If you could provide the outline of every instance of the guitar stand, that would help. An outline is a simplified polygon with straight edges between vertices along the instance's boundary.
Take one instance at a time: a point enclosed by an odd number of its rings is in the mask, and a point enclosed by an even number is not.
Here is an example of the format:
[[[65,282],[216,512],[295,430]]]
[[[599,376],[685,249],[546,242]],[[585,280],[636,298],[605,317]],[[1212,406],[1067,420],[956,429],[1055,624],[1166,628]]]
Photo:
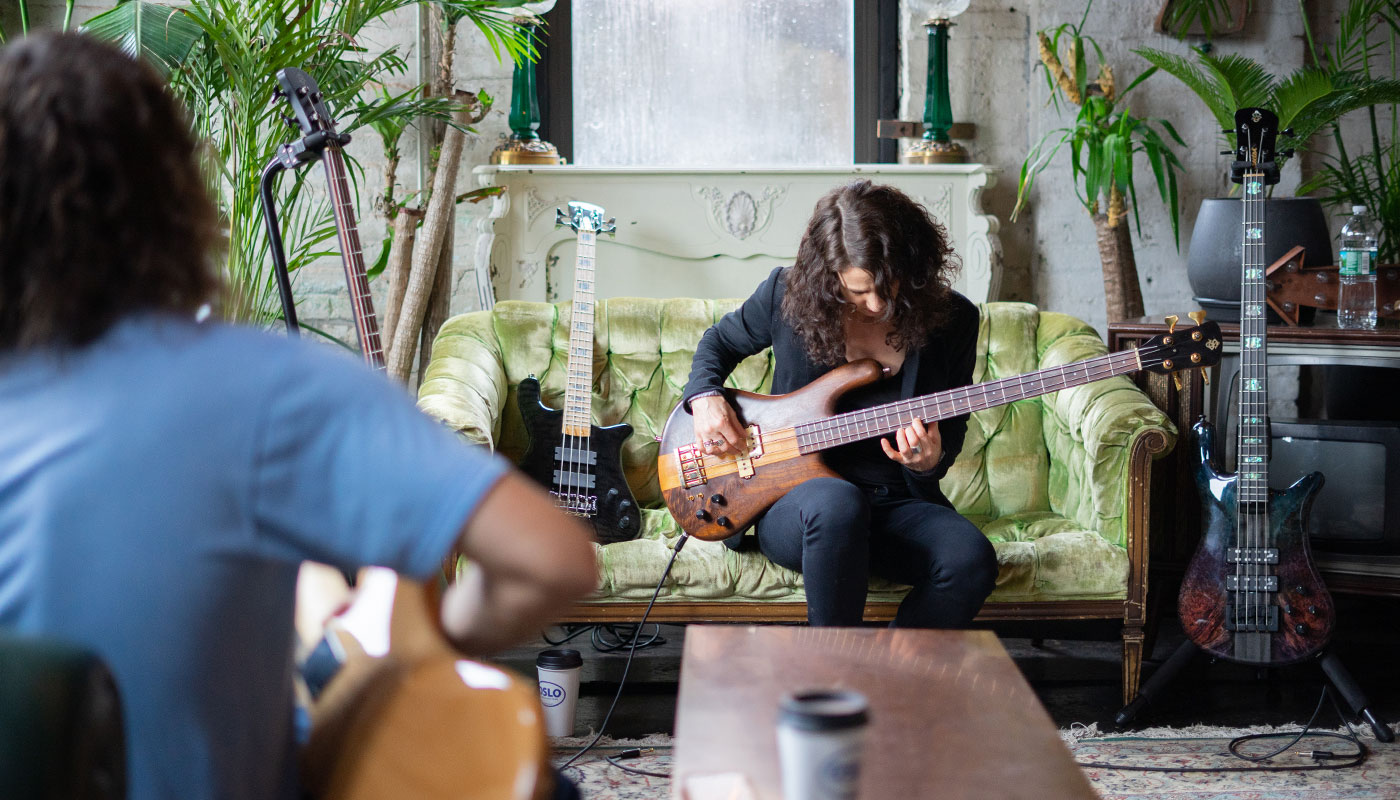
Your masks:
[[[1369,725],[1378,740],[1385,743],[1393,742],[1395,738],[1393,730],[1370,709],[1369,701],[1352,676],[1333,652],[1324,648],[1317,660],[1325,677],[1355,715]],[[1200,651],[1194,642],[1186,640],[1141,687],[1136,697],[1115,715],[1114,721],[1117,726],[1124,727],[1133,721],[1143,708],[1155,700],[1157,696]]]

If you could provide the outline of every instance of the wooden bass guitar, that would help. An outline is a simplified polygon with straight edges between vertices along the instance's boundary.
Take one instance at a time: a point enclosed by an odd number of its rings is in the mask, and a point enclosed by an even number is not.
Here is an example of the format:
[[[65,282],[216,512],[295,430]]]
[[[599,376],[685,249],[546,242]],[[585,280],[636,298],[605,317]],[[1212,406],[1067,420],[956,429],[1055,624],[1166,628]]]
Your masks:
[[[1188,567],[1179,596],[1179,614],[1185,632],[1194,644],[1216,656],[1257,665],[1295,663],[1320,650],[1330,638],[1335,618],[1332,600],[1313,562],[1304,523],[1323,480],[1321,473],[1308,473],[1283,492],[1270,489],[1268,469],[1270,439],[1266,371],[1265,187],[1279,180],[1274,150],[1278,119],[1271,111],[1248,107],[1235,113],[1237,144],[1232,179],[1243,184],[1243,203],[1239,418],[1235,474],[1221,473],[1214,468],[1215,432],[1207,422],[1195,425],[1200,463],[1195,480],[1203,502],[1203,538]]]
[[[671,413],[663,432],[658,463],[659,484],[666,506],[687,533],[704,540],[721,540],[741,532],[794,487],[815,477],[839,477],[822,460],[821,451],[843,444],[894,433],[916,416],[929,423],[1145,369],[1162,373],[1217,363],[1221,346],[1219,326],[1201,317],[1196,326],[1153,337],[1135,350],[1114,353],[1071,364],[835,415],[838,398],[850,390],[877,380],[883,371],[877,360],[864,359],[843,365],[797,391],[774,397],[731,389],[725,392],[747,432],[745,454],[716,456],[697,449],[692,416],[680,405]]]
[[[596,538],[603,544],[633,539],[640,534],[641,514],[622,470],[621,448],[634,429],[626,422],[602,428],[591,423],[595,295],[594,290],[596,234],[615,232],[615,221],[604,222],[602,207],[580,202],[568,203],[569,214],[557,209],[556,225],[569,225],[577,234],[574,296],[570,326],[564,409],[553,409],[542,402],[540,382],[533,376],[525,378],[518,387],[517,402],[530,441],[519,468],[549,491],[558,508],[569,514],[585,518],[593,525]]]
[[[302,755],[302,779],[316,800],[377,800],[388,797],[544,800],[552,795],[554,785],[538,697],[534,685],[500,669],[463,659],[443,637],[437,624],[438,592],[380,567],[361,571],[351,606],[328,633],[345,653],[343,664],[311,709],[313,730]],[[314,79],[298,68],[280,70],[277,78],[307,141],[324,148],[322,153],[358,335],[365,361],[376,370],[386,368],[341,152],[349,137],[338,132]],[[289,144],[278,156],[294,168],[310,156]]]

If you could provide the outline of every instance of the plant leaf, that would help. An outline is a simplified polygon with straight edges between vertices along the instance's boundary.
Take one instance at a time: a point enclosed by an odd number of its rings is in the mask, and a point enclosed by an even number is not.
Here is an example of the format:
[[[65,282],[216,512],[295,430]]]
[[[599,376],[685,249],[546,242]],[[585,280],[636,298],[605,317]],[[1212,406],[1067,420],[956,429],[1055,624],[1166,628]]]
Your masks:
[[[182,66],[196,44],[204,34],[203,29],[182,10],[142,0],[128,0],[88,20],[80,29],[98,38],[115,44],[129,55],[146,59],[166,77]]]

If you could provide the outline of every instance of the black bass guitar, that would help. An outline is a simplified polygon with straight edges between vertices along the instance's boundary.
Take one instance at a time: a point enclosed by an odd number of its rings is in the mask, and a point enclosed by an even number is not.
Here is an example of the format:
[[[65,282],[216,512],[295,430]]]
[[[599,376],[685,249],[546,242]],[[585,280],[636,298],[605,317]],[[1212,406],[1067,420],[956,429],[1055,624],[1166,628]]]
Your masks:
[[[1200,463],[1195,480],[1203,502],[1203,538],[1188,567],[1179,597],[1179,616],[1189,640],[1213,655],[1244,663],[1283,664],[1298,662],[1322,649],[1330,637],[1335,619],[1333,603],[1313,561],[1304,524],[1324,477],[1319,472],[1308,474],[1283,491],[1269,489],[1269,431],[1266,370],[1266,333],[1264,187],[1279,180],[1274,150],[1278,119],[1271,111],[1251,107],[1236,112],[1235,133],[1238,138],[1231,178],[1243,185],[1243,239],[1240,350],[1241,361],[1236,472],[1232,476],[1214,469],[1214,431],[1205,421],[1196,424]]]
[[[530,441],[520,468],[549,490],[561,511],[589,519],[600,543],[631,540],[640,534],[641,516],[621,466],[621,448],[634,429],[626,423],[603,427],[591,424],[591,391],[593,376],[595,246],[597,233],[614,233],[615,221],[604,222],[602,207],[580,202],[570,202],[568,215],[557,209],[556,224],[570,226],[576,233],[575,289],[570,329],[564,409],[553,409],[542,403],[540,382],[532,375],[518,386],[518,404]]]

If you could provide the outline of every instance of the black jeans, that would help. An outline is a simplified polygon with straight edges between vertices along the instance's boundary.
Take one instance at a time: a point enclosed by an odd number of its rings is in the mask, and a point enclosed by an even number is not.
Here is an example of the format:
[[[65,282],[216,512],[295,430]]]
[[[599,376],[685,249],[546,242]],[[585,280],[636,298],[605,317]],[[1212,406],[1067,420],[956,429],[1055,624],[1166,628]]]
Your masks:
[[[914,587],[898,608],[895,627],[960,628],[971,622],[994,587],[998,566],[992,544],[972,523],[950,508],[908,496],[902,489],[863,489],[837,478],[820,478],[806,481],[777,502],[757,523],[755,530],[761,551],[774,562],[804,574],[809,624],[817,626],[853,626],[861,623],[869,577],[873,575]]]

